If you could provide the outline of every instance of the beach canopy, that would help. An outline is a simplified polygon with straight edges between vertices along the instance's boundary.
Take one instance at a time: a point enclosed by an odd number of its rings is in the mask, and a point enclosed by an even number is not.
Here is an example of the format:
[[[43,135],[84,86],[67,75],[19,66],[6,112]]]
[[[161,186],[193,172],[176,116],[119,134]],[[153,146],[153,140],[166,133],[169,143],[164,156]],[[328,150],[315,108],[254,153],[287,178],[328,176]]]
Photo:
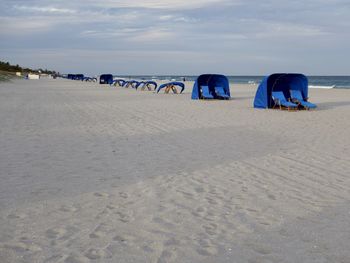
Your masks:
[[[125,80],[121,79],[115,79],[111,85],[118,86],[123,86],[125,82]]]
[[[135,87],[137,90],[140,86],[141,90],[144,90],[146,88],[149,90],[156,90],[157,86],[157,83],[154,81],[141,81],[137,83]]]
[[[282,91],[287,101],[290,97],[290,90],[299,90],[302,94],[304,98],[308,98],[308,80],[306,76],[302,74],[290,73],[275,73],[264,78],[258,87],[254,101],[254,108],[273,108],[275,105],[274,101],[272,97],[272,92],[277,92]]]
[[[202,93],[202,86],[207,86],[209,90],[209,91],[213,96],[213,98],[218,99],[224,99],[216,94],[215,89],[215,87],[222,87],[222,88],[226,95],[230,98],[230,93],[229,82],[226,76],[217,74],[203,74],[198,77],[195,82],[193,87],[191,99],[201,99],[203,98]]]
[[[96,82],[97,80],[97,78],[93,77],[84,77],[84,79],[83,80],[87,82]]]
[[[100,82],[98,83],[103,84],[112,84],[113,82],[113,75],[111,74],[103,74],[101,75],[100,76]]]
[[[135,80],[128,80],[130,81],[125,81],[123,87],[128,88],[131,86],[133,88],[135,88],[139,82]]]
[[[174,93],[177,93],[176,86],[177,86],[181,88],[181,91],[178,93],[182,93],[183,92],[185,88],[185,84],[181,82],[170,82],[168,83],[167,83],[160,85],[158,89],[157,88],[157,92],[158,94],[160,90],[164,88],[165,88],[165,92],[168,93],[169,93],[170,89],[173,90]]]

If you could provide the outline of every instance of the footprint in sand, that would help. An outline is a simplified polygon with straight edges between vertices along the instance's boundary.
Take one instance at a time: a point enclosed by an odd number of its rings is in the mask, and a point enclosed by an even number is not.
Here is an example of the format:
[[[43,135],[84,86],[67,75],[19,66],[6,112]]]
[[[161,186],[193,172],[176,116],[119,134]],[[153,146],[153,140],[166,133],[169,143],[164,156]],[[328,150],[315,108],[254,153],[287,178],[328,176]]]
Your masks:
[[[167,240],[163,243],[165,247],[174,246],[179,246],[181,244],[180,240],[178,240],[173,237]]]
[[[200,239],[198,242],[199,247],[196,250],[199,255],[204,256],[212,256],[217,254],[218,252],[218,251],[217,247],[211,244],[209,240],[204,239]]]
[[[95,230],[88,236],[91,238],[100,238],[106,236],[109,232],[110,229],[107,224],[101,223],[103,224],[101,224],[95,228]]]
[[[268,194],[267,197],[271,200],[275,200],[278,199],[274,196],[276,195],[270,194]]]
[[[142,246],[142,250],[147,253],[154,253],[155,251],[153,248],[147,245],[143,245],[145,246]]]
[[[204,198],[206,199],[209,204],[214,205],[218,205],[219,203],[216,199],[209,197]]]
[[[210,256],[214,255],[218,253],[218,249],[216,245],[214,244],[213,243],[208,235],[209,234],[202,233],[194,240],[197,244],[196,252],[200,255],[203,256]]]
[[[202,187],[196,187],[194,188],[195,192],[201,194],[199,193],[204,193],[205,191],[206,190]]]
[[[53,229],[48,229],[46,232],[46,237],[50,239],[57,239],[61,237],[67,233],[66,229],[62,228],[51,228]]]
[[[258,243],[251,243],[247,244],[248,246],[249,247],[255,252],[263,255],[267,255],[272,253],[272,252],[271,248],[265,245]]]
[[[90,261],[89,259],[81,255],[71,255],[67,257],[64,262],[67,263],[89,263]]]
[[[196,210],[192,212],[193,215],[197,217],[204,217],[206,213],[207,209],[203,207],[197,207],[199,208],[195,209]]]
[[[202,227],[208,235],[212,236],[214,235],[218,235],[217,225],[213,223],[209,223],[211,224],[203,225]]]
[[[48,229],[45,233],[45,234],[47,238],[51,239],[51,245],[53,246],[57,245],[58,241],[60,243],[65,242],[71,239],[74,235],[80,231],[79,229],[73,226],[68,226],[64,228],[58,228],[60,227]]]
[[[62,261],[65,257],[65,255],[57,254],[54,255],[44,260],[44,263],[53,263],[62,262]]]
[[[119,192],[119,196],[125,199],[127,199],[129,197],[127,193],[121,192]]]
[[[132,212],[130,211],[116,211],[115,213],[118,217],[119,221],[124,222],[122,223],[127,223],[133,220],[134,219],[132,215]]]
[[[281,236],[286,237],[290,237],[291,235],[287,229],[283,228],[278,231],[278,232]]]
[[[154,219],[153,217],[153,221],[158,224],[159,224],[168,229],[176,228],[175,227],[175,225],[173,223],[169,222],[168,222],[165,220],[159,217],[155,217]]]
[[[106,206],[107,209],[112,210],[116,208],[117,207],[111,204],[110,204]]]
[[[27,241],[25,242],[12,242],[6,243],[2,245],[3,248],[10,249],[17,253],[23,253],[25,252],[34,253],[42,251],[41,247],[40,247],[32,242],[31,241]],[[0,247],[1,249],[1,245]]]
[[[107,193],[99,192],[97,192],[93,194],[95,195],[93,196],[98,197],[105,197],[103,198],[108,197],[111,196]]]
[[[73,205],[62,205],[59,209],[59,211],[64,212],[74,212],[78,211],[78,208]]]
[[[86,257],[92,260],[96,260],[108,257],[108,255],[104,250],[96,248],[92,248],[88,250],[85,254]]]
[[[172,261],[173,257],[173,253],[172,252],[168,250],[164,250],[161,254],[158,260],[157,259],[157,263],[166,263]]]
[[[12,213],[8,215],[7,218],[10,219],[22,219],[26,217],[27,215],[23,213]]]
[[[118,235],[114,237],[113,240],[116,241],[123,243],[127,243],[128,240],[127,237],[120,235]]]

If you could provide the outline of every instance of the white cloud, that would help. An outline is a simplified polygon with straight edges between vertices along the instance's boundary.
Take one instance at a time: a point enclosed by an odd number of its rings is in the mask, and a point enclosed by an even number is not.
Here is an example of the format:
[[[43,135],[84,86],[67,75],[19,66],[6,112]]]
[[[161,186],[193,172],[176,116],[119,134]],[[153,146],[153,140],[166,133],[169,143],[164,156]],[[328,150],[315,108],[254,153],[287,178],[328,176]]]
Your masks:
[[[256,34],[256,37],[260,38],[279,37],[313,37],[326,35],[329,34],[321,29],[321,28],[314,26],[297,24],[281,23],[264,22],[260,21],[260,25],[262,25],[263,29],[262,31]]]
[[[57,14],[74,14],[77,12],[74,10],[61,8],[49,7],[31,6],[19,6],[15,5],[14,8],[17,10],[28,12],[35,12]]]
[[[168,40],[174,37],[174,34],[171,32],[165,29],[160,29],[154,28],[156,29],[151,29],[141,32],[140,32],[137,34],[126,39],[133,42],[141,42],[139,43],[146,42],[152,42],[159,41]]]
[[[30,19],[21,19],[14,17],[0,17],[0,24],[2,25],[0,28],[0,34],[12,35],[13,36],[17,35],[22,36],[26,34],[34,33],[39,32],[48,31],[53,28],[54,24],[50,21],[42,22],[44,21],[40,18]]]
[[[99,6],[119,8],[140,8],[163,9],[190,9],[199,8],[214,4],[238,2],[237,0],[190,0],[192,1],[186,0],[161,0],[163,1],[157,0],[119,0],[115,1],[113,0],[101,1],[97,4],[95,0],[88,0],[84,2],[89,2],[94,5]]]

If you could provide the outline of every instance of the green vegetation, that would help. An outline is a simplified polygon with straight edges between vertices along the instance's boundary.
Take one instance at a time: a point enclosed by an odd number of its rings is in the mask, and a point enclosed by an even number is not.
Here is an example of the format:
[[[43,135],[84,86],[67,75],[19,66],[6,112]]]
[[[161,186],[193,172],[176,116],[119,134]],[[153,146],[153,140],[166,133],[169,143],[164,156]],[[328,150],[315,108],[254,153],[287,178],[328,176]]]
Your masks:
[[[0,82],[5,81],[7,81],[11,79],[11,78],[15,78],[16,77],[15,73],[6,71],[1,71],[0,69]]]
[[[43,69],[40,68],[38,69],[25,68],[18,65],[12,65],[8,62],[6,62],[0,61],[0,81],[6,81],[16,77],[15,73],[17,72],[21,72],[22,76],[23,76],[28,73],[33,73],[40,74],[38,73],[47,74],[56,74],[56,72],[51,70]]]
[[[36,69],[24,68],[18,65],[12,65],[8,62],[6,62],[0,61],[0,71],[15,72],[20,72],[25,73],[29,72],[36,73],[51,74],[55,74],[56,72],[51,70],[45,69],[40,69],[42,68]]]

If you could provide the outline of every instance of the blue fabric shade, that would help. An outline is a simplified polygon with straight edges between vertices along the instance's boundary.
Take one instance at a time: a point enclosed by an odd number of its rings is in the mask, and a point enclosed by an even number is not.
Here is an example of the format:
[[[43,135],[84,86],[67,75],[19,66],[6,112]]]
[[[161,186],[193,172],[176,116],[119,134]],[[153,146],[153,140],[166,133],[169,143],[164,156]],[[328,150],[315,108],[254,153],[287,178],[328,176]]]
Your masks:
[[[140,86],[140,88],[146,87],[149,88],[153,88],[155,90],[157,87],[157,83],[154,81],[141,81],[137,83],[135,87],[137,90]]]
[[[304,98],[308,98],[308,80],[306,76],[302,74],[290,73],[275,73],[264,78],[258,87],[254,101],[254,108],[274,108],[274,101],[272,98],[272,92],[279,91],[283,92],[284,95],[287,100],[290,98],[290,90],[300,90]]]
[[[213,95],[215,99],[223,99],[222,97],[218,96],[215,92],[215,87],[222,87],[226,95],[230,98],[230,91],[229,82],[226,76],[217,74],[203,74],[198,77],[195,82],[193,87],[191,99],[200,99],[203,97],[201,93],[201,86],[208,86],[209,92]]]
[[[84,80],[84,75],[82,74],[68,74],[67,77],[67,79],[76,80]]]
[[[159,86],[158,90],[157,88],[157,92],[158,94],[160,90],[167,87],[173,85],[171,86],[176,86],[181,87],[181,89],[180,93],[182,93],[183,92],[185,88],[185,84],[181,82],[168,82],[170,83],[165,83]]]
[[[125,80],[121,79],[114,79],[112,83],[113,84],[116,86],[118,85],[119,86],[124,86],[125,82]]]
[[[135,80],[128,80],[130,81],[125,81],[123,87],[128,88],[131,86],[133,88],[135,88],[139,82]]]

